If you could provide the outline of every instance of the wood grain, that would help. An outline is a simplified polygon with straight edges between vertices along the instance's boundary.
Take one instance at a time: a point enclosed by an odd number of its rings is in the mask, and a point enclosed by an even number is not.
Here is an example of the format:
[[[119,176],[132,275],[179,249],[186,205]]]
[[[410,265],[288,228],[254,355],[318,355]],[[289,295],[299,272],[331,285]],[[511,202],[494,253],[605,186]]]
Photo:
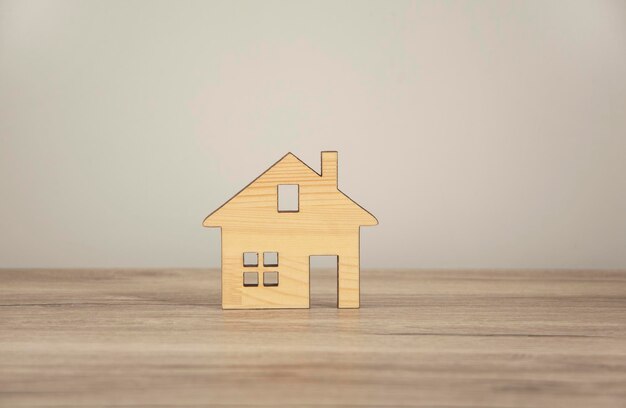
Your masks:
[[[316,281],[311,310],[221,310],[219,300],[220,277],[217,270],[0,270],[0,407],[43,406],[183,406],[320,406],[519,407],[626,407],[626,271],[362,271],[362,309],[336,309],[332,300],[337,286],[331,275]]]
[[[222,206],[208,216],[202,224],[208,227],[221,227],[222,249],[222,305],[224,309],[309,308],[309,257],[317,255],[338,255],[338,297],[337,306],[341,308],[358,308],[360,304],[359,269],[359,243],[361,226],[372,226],[378,223],[375,217],[366,211],[338,189],[337,180],[338,152],[322,152],[322,175],[318,174],[292,154],[288,153]],[[265,269],[280,273],[280,284],[275,287],[243,287],[243,270],[262,272],[266,270],[242,267],[242,256],[245,251],[261,253],[266,251],[279,252],[280,267]],[[299,212],[277,212],[277,189],[280,184],[299,185]]]

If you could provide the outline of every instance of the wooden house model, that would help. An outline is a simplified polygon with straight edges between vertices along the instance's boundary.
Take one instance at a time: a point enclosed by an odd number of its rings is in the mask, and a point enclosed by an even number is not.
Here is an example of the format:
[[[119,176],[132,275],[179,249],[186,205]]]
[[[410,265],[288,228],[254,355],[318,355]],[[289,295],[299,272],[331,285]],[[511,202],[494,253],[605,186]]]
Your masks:
[[[207,227],[220,227],[222,243],[222,308],[228,309],[310,308],[309,276],[310,256],[319,255],[337,255],[338,265],[337,302],[339,308],[358,308],[360,304],[359,262],[360,240],[360,226],[378,225],[378,220],[337,188],[338,152],[321,152],[321,175],[291,153],[287,154],[204,220],[203,225]]]

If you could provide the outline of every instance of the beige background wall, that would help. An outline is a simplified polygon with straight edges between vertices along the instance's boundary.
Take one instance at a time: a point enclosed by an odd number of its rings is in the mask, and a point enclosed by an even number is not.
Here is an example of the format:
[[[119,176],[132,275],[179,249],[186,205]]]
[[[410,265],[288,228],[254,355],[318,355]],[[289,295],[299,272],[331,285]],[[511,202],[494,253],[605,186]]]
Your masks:
[[[440,2],[366,1],[292,2],[105,2],[71,1],[42,2],[1,0],[0,9],[0,267],[218,266],[219,233],[201,228],[201,219],[289,150],[317,169],[321,149],[339,150],[340,187],[379,218],[380,226],[363,230],[362,255],[364,267],[500,267],[609,268],[626,267],[626,3],[622,1]]]

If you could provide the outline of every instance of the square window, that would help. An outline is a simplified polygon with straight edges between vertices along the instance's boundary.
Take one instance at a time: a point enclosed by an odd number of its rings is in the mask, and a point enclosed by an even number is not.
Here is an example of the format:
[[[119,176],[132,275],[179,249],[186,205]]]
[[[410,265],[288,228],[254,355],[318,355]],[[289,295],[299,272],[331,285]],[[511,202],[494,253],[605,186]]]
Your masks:
[[[246,267],[254,267],[258,266],[258,253],[254,252],[244,252],[243,255],[243,266]]]
[[[278,286],[279,280],[279,273],[275,271],[276,272],[264,272],[263,275],[263,285],[266,286]]]
[[[243,286],[246,287],[254,286],[258,286],[259,282],[258,276],[258,272],[243,272]]]
[[[278,253],[276,252],[264,252],[263,255],[263,266],[275,267],[278,266]]]
[[[278,212],[299,212],[299,184],[280,184],[277,186],[278,204]]]

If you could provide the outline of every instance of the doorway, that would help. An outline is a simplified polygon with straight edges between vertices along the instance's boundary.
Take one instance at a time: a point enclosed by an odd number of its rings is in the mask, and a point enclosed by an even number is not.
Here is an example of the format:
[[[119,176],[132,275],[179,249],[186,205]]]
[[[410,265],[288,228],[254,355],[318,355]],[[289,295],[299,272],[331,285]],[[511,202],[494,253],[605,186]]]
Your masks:
[[[309,291],[310,307],[331,307],[336,308],[338,303],[338,255],[313,255],[309,257]]]

